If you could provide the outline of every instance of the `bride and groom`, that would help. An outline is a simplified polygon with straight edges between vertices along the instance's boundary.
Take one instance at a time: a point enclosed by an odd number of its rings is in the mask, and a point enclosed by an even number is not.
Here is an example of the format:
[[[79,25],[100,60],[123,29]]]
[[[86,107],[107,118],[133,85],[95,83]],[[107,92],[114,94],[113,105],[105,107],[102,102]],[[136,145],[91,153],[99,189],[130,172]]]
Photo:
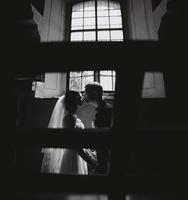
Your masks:
[[[78,117],[76,114],[78,106],[83,104],[85,102],[93,105],[96,109],[96,114],[95,119],[92,124],[93,127],[98,128],[110,128],[112,119],[111,117],[112,111],[111,107],[104,101],[102,97],[103,93],[103,88],[99,83],[95,82],[94,83],[90,83],[85,86],[85,93],[83,98],[80,93],[75,91],[70,90],[65,93],[65,95],[61,96],[58,100],[52,113],[48,128],[69,128],[84,129],[84,125],[82,121]],[[78,174],[88,175],[88,164],[96,169],[100,173],[105,173],[108,167],[109,151],[104,149],[97,149],[97,164],[95,156],[90,149],[84,149],[48,148],[43,148],[42,151],[44,154],[41,170],[41,172],[48,173]]]

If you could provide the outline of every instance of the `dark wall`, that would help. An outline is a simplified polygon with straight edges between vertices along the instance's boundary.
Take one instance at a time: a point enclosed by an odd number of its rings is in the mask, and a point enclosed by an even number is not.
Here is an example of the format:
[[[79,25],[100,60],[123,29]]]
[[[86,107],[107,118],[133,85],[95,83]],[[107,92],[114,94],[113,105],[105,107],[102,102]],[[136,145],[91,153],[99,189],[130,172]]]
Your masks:
[[[21,128],[47,128],[54,107],[57,100],[56,98],[44,99],[34,98],[34,94],[31,89],[31,81],[22,81],[18,83],[17,84],[16,92],[17,108],[17,115],[16,124],[18,129]],[[43,153],[41,153],[41,149],[39,148],[17,148],[16,151],[16,170],[21,173],[26,173],[30,172],[31,173],[36,173],[40,172],[43,157]]]
[[[23,127],[40,128],[47,128],[48,126],[49,121],[57,99],[54,98],[48,99],[30,98],[32,99],[28,99],[27,104],[24,115],[25,115],[25,117],[23,123]]]
[[[13,34],[11,35],[14,42],[18,42],[20,44],[40,42],[40,36],[38,31],[38,27],[36,23],[34,22],[33,18],[33,14],[31,4],[29,1],[30,0],[18,0],[20,1],[12,2],[11,1],[12,12],[9,13],[11,13],[15,23],[14,26],[11,26],[12,28],[11,34],[13,31]]]
[[[47,128],[53,109],[57,100],[56,98],[43,98],[45,99],[39,98],[34,98],[34,94],[31,90],[31,82],[21,82],[19,86],[18,84],[16,97],[17,99],[17,127],[20,128]]]
[[[24,110],[22,114],[21,120],[19,123],[21,128],[47,128],[50,117],[56,101],[58,100],[56,99],[45,99],[31,98],[27,98],[25,103],[24,106]],[[29,173],[39,173],[40,171],[43,157],[43,153],[41,153],[41,149],[39,148],[19,148],[21,149],[16,149],[16,159],[17,171]]]

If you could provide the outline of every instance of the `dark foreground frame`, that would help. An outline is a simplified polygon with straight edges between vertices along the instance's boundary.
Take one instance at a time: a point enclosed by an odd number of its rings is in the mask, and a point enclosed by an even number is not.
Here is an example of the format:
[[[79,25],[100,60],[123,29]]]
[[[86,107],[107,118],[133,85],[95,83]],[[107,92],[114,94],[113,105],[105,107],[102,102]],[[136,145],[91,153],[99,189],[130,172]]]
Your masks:
[[[184,122],[178,124],[174,127],[170,120],[167,119],[165,123],[157,123],[149,128],[138,129],[135,122],[139,105],[145,99],[141,99],[141,93],[143,78],[146,71],[154,72],[158,71],[167,74],[176,75],[177,81],[181,81],[181,77],[184,77],[186,56],[179,44],[162,44],[158,42],[128,41],[121,43],[116,42],[108,43],[103,42],[95,43],[43,43],[35,45],[21,45],[18,53],[16,50],[16,45],[11,46],[13,54],[9,54],[14,63],[8,64],[11,71],[9,74],[9,83],[12,89],[9,95],[14,98],[13,82],[16,74],[52,72],[58,71],[83,70],[90,70],[94,66],[101,70],[111,69],[116,71],[117,75],[115,100],[114,105],[114,125],[112,129],[108,130],[92,130],[92,135],[90,130],[84,130],[85,134],[74,134],[74,130],[50,130],[52,129],[20,130],[14,128],[14,119],[9,117],[5,133],[6,142],[4,143],[8,153],[7,172],[7,179],[9,183],[9,190],[14,194],[24,191],[27,193],[44,193],[48,192],[57,193],[83,193],[108,194],[110,199],[124,199],[126,194],[167,194],[186,193],[186,187],[183,180],[187,180],[188,174],[185,162],[188,150],[186,143],[188,136],[188,129]],[[15,169],[14,162],[14,147],[29,147],[77,147],[109,147],[112,153],[110,162],[111,162],[109,175],[99,176],[84,176],[50,175],[38,174],[34,175],[18,174]],[[167,91],[166,98],[158,101],[162,101],[171,106],[183,104],[184,110],[183,115],[187,113],[186,96],[177,96],[167,92],[172,90],[167,78],[165,84]],[[153,165],[149,166],[149,159],[156,160],[157,168]],[[136,155],[136,162],[130,163],[133,155]],[[141,169],[136,163],[146,163]],[[171,160],[164,162],[165,158],[164,154]],[[186,83],[183,89],[187,89]],[[147,157],[143,156],[147,151]],[[156,101],[154,99],[145,101]],[[49,133],[57,132],[53,134]]]

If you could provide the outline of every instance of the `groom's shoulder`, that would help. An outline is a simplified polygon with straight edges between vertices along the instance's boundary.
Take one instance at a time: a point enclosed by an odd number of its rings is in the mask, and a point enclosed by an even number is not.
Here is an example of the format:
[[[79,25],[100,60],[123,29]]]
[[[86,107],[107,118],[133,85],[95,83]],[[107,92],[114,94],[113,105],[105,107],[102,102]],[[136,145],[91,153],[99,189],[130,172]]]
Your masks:
[[[106,101],[104,99],[103,102],[101,106],[101,110],[103,114],[104,116],[104,114],[109,115],[111,114],[112,110],[112,105]]]

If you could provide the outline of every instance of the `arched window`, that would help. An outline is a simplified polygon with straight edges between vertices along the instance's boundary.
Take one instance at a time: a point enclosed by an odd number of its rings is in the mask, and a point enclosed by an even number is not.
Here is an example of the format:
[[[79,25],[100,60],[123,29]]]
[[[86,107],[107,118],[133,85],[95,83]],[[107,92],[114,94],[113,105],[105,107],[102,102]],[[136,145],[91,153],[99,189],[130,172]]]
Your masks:
[[[120,3],[115,1],[103,0],[94,0],[90,1],[86,1],[76,4],[72,6],[71,26],[71,30],[70,39],[72,41],[123,41],[123,32],[122,17]]]

